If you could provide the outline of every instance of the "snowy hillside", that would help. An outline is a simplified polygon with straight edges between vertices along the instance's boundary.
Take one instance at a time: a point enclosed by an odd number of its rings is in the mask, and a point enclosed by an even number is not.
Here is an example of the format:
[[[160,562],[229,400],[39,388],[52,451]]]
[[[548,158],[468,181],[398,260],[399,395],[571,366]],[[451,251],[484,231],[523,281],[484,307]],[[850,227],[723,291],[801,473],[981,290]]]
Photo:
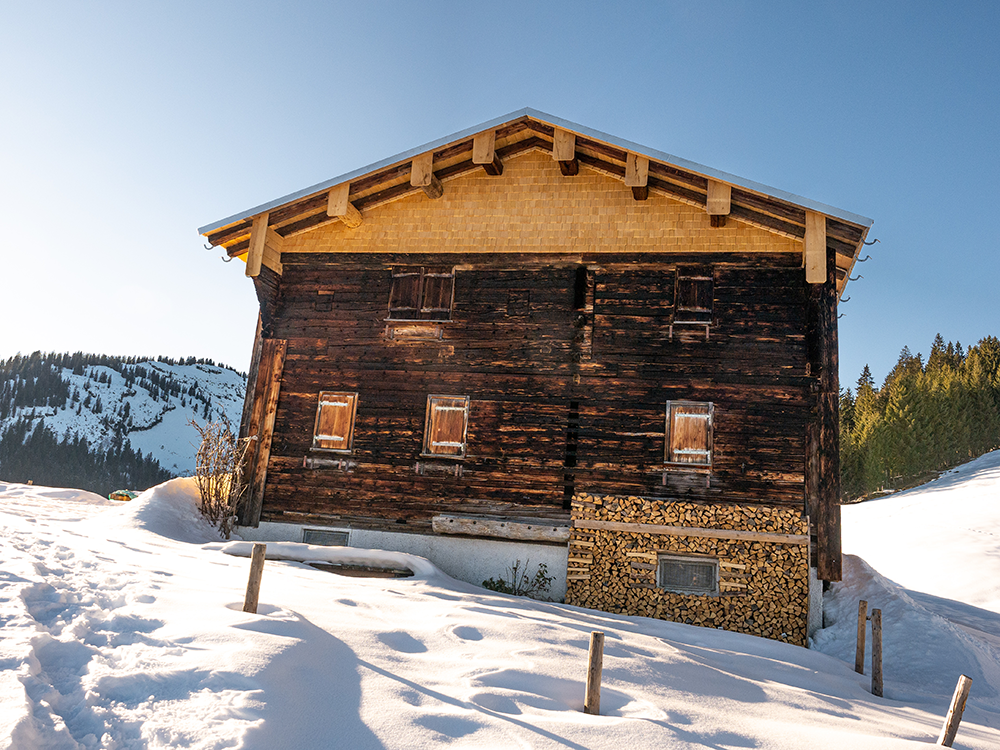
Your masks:
[[[78,363],[74,366],[60,366],[61,362],[75,355],[63,355],[54,362],[44,354],[40,363],[31,362],[23,374],[11,373],[0,384],[0,433],[20,420],[26,420],[32,429],[42,423],[60,440],[76,435],[86,438],[92,449],[107,451],[112,445],[130,442],[132,450],[154,457],[172,475],[190,475],[193,471],[198,438],[196,431],[188,423],[192,418],[203,422],[225,414],[236,427],[239,423],[245,389],[245,378],[231,369],[203,363],[176,364],[164,361],[127,361],[103,357],[107,365]]]
[[[984,591],[1000,577],[1000,540],[997,535],[1000,454],[993,454],[930,487],[845,510],[847,577],[828,592],[828,623],[810,650],[744,635],[498,595],[451,579],[423,560],[403,555],[296,544],[269,544],[258,615],[241,612],[250,544],[220,541],[196,516],[192,479],[174,479],[130,503],[116,504],[82,492],[0,484],[0,517],[7,543],[0,548],[0,664],[0,748],[352,748],[702,748],[873,749],[926,747],[935,741],[960,671],[974,677],[972,692],[955,748],[1000,748],[1000,650],[988,637],[1000,623],[1000,613]],[[956,549],[981,581],[943,592],[917,578],[899,587],[916,531],[896,532],[884,519],[901,512],[914,529],[934,528],[934,541],[914,553],[942,566]],[[885,611],[885,699],[871,696],[868,677],[853,672],[854,619],[859,596]],[[601,716],[582,714],[588,637],[592,629],[606,632]],[[310,568],[302,560],[381,560],[416,572],[403,579],[347,578]],[[883,513],[878,536],[858,533],[869,513]],[[863,561],[884,551],[889,561],[881,576]],[[978,616],[975,629],[947,618]],[[945,597],[972,594],[979,605]],[[977,533],[983,545],[967,543]]]

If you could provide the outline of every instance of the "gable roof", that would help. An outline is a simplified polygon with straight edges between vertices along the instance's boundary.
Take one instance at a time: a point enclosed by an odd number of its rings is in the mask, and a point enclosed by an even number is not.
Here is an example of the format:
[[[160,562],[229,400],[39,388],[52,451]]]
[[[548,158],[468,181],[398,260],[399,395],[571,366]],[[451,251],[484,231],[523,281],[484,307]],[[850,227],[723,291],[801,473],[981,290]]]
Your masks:
[[[369,209],[422,190],[410,184],[411,165],[414,157],[433,152],[434,175],[443,181],[480,169],[482,165],[472,161],[473,138],[478,134],[495,130],[497,155],[500,159],[536,149],[552,152],[556,130],[568,131],[576,136],[576,156],[581,165],[623,180],[629,153],[649,159],[648,190],[705,209],[710,180],[731,186],[731,206],[729,217],[795,239],[804,239],[806,210],[826,216],[827,244],[837,252],[838,288],[842,291],[873,221],[868,218],[600,132],[528,107],[395,155],[246,210],[199,228],[213,246],[223,246],[232,258],[248,251],[253,218],[268,212],[268,226],[284,238],[339,220],[327,214],[328,193],[332,188],[348,184],[350,201],[359,210]]]

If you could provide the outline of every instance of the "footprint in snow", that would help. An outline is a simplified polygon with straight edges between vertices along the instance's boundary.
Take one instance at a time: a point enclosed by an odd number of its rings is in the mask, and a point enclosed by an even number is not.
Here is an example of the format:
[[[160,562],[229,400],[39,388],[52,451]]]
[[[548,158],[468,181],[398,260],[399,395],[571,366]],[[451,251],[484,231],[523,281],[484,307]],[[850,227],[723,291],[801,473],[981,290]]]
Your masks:
[[[406,632],[400,631],[380,633],[377,637],[383,644],[396,651],[403,653],[422,653],[428,650],[424,644]]]

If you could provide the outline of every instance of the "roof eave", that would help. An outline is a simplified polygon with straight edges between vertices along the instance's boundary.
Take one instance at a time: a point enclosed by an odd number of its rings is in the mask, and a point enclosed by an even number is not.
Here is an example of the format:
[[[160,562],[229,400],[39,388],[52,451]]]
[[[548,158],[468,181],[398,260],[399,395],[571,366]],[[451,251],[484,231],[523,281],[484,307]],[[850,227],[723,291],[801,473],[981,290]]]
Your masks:
[[[525,117],[642,155],[653,160],[676,166],[714,180],[725,182],[743,189],[769,196],[843,221],[864,227],[866,233],[873,223],[872,219],[709,167],[623,139],[529,108],[524,108],[411,149],[371,164],[254,207],[199,228],[199,234],[206,235],[225,227],[300,199],[320,192],[422,154]]]

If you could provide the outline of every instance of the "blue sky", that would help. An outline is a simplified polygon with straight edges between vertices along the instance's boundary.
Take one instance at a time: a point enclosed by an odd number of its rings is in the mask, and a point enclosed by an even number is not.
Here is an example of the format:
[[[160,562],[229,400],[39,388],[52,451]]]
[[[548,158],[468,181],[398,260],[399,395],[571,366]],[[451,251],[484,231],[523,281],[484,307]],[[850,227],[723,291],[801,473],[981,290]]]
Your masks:
[[[866,361],[880,381],[905,345],[926,355],[935,332],[966,345],[1000,330],[996,290],[1000,269],[994,217],[1000,190],[1000,47],[993,38],[1000,25],[1000,5],[983,3],[639,3],[303,2],[39,3],[8,0],[1,15],[0,54],[0,358],[37,349],[205,357],[247,368],[257,304],[241,268],[204,249],[196,227],[525,106],[874,219],[872,259],[855,268],[865,278],[849,284],[841,323],[841,380],[852,385]]]

